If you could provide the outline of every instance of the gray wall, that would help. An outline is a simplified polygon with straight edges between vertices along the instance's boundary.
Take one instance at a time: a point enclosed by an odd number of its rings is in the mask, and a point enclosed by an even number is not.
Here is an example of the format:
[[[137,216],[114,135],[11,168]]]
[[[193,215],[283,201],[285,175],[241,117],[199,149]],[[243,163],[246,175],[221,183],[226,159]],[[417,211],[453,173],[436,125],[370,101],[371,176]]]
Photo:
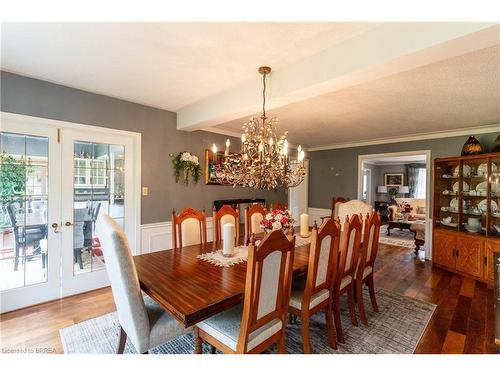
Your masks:
[[[331,208],[331,196],[339,196],[357,198],[358,168],[358,156],[360,155],[421,150],[431,150],[431,158],[459,156],[463,145],[469,136],[453,137],[405,142],[328,150],[308,152],[309,161],[309,207],[322,208]],[[475,137],[482,143],[484,151],[490,151],[494,141],[499,133],[479,134]]]
[[[373,203],[377,200],[387,201],[389,198],[388,194],[381,194],[377,193],[377,186],[385,185],[384,174],[389,173],[405,173],[404,185],[407,185],[406,164],[388,165],[368,165],[366,164],[364,165],[372,170],[372,195],[371,195]]]
[[[217,199],[248,198],[263,198],[270,202],[286,202],[287,196],[283,189],[276,191],[266,191],[247,188],[234,188],[226,186],[205,186],[202,179],[197,185],[185,186],[181,183],[175,184],[169,153],[188,151],[196,154],[204,163],[204,149],[209,148],[215,143],[222,148],[227,137],[204,131],[186,132],[176,130],[176,114],[171,112],[67,87],[2,71],[0,76],[1,84],[1,111],[123,130],[138,132],[142,134],[142,186],[149,186],[149,196],[142,198],[142,224],[171,220],[172,208],[179,210],[185,207],[204,208],[211,212],[212,202]],[[233,148],[239,147],[238,139],[232,139]]]

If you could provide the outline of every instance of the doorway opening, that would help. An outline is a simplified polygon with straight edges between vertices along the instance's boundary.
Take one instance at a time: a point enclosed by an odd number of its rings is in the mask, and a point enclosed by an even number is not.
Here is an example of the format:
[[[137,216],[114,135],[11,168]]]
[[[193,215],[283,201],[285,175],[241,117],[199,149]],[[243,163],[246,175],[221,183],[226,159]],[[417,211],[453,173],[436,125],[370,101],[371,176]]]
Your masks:
[[[382,224],[380,235],[380,242],[391,245],[413,248],[416,256],[422,259],[431,259],[431,238],[430,199],[431,195],[430,186],[431,159],[430,150],[419,150],[415,151],[364,155],[359,155],[358,176],[358,199],[362,200],[369,204],[380,213]]]

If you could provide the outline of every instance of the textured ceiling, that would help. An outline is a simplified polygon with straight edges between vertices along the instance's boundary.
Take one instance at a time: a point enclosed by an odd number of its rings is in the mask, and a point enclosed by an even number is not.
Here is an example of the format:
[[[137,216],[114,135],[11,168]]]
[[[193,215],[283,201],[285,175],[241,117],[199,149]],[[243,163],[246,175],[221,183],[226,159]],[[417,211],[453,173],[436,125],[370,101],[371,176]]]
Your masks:
[[[495,46],[366,83],[351,87],[272,110],[268,115],[277,116],[280,121],[280,131],[289,130],[289,138],[292,143],[308,146],[317,146],[365,141],[430,132],[450,130],[483,125],[500,124],[500,46]],[[241,125],[249,118],[243,118],[215,127],[227,131],[241,132]]]
[[[3,23],[1,37],[2,69],[8,71],[126,100],[175,111],[182,107],[240,84],[256,79],[258,66],[265,64],[277,69],[351,38],[379,25],[375,23],[276,23]]]

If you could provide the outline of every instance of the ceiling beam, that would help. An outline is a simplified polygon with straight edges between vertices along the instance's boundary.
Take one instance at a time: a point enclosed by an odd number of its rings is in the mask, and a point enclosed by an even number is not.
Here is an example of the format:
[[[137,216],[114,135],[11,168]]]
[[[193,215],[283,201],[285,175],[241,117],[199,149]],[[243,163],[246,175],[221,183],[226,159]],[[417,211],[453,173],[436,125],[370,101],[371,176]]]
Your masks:
[[[268,109],[275,108],[394,74],[498,44],[500,37],[500,25],[493,23],[453,23],[387,23],[274,72],[268,78],[268,98],[266,104]],[[177,129],[190,131],[210,128],[216,125],[257,113],[261,110],[261,80],[256,67],[256,76],[254,81],[184,107],[177,112]]]

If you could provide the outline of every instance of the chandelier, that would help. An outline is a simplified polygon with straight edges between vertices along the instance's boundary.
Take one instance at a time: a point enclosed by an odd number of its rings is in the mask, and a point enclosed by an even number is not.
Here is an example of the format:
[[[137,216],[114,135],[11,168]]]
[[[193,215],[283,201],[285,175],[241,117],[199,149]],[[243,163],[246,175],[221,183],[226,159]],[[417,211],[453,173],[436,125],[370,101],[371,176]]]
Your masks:
[[[268,120],[265,109],[266,99],[266,76],[271,72],[271,68],[263,66],[258,69],[259,73],[263,75],[263,97],[262,114],[259,119],[252,117],[243,127],[243,132],[241,136],[241,148],[239,153],[233,153],[229,152],[230,140],[227,139],[224,155],[220,163],[216,163],[217,148],[215,143],[212,148],[214,165],[214,174],[217,181],[221,183],[230,184],[234,186],[245,186],[260,189],[273,189],[279,187],[294,187],[299,185],[305,177],[304,158],[304,152],[299,144],[297,151],[297,157],[294,161],[290,159],[287,137],[287,132],[278,137],[276,130],[279,119],[274,117]]]

